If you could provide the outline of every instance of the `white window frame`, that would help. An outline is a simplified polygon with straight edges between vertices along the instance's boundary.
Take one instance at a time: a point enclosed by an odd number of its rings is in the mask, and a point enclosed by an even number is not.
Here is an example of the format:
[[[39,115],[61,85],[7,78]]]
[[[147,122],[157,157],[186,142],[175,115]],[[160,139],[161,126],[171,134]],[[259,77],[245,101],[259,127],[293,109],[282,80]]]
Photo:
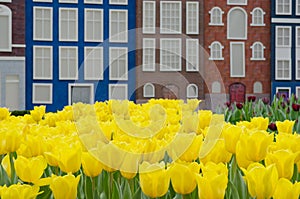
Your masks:
[[[118,2],[113,2],[116,0],[109,0],[109,4],[112,5],[128,5],[128,0],[125,0],[125,2],[120,2],[122,3]]]
[[[284,13],[283,11],[282,13],[278,11],[278,0],[275,0],[275,8],[276,12],[275,10],[277,16],[278,15],[291,15],[292,13],[292,5],[291,0],[289,0],[289,12]]]
[[[187,2],[186,5],[186,33],[189,34],[199,34],[199,3],[197,2]],[[191,17],[192,19],[196,18],[196,23],[195,21],[196,28],[195,26],[196,31],[193,31],[189,30],[189,18]],[[189,10],[189,5],[194,5],[192,4],[196,5],[196,16],[191,15],[191,16],[190,17],[191,11],[190,13]]]
[[[146,83],[143,87],[143,97],[148,98],[155,97],[155,86],[151,83]],[[150,94],[146,93],[146,87],[147,87],[150,86],[152,90],[151,89],[152,93]]]
[[[87,4],[103,4],[103,0],[84,0],[84,3]]]
[[[61,3],[65,3],[72,4],[77,4],[78,2],[78,0],[73,0],[73,2],[69,0],[58,0],[60,4]]]
[[[113,98],[112,97],[112,93],[113,87],[123,87],[125,90],[125,96],[126,94],[125,99],[128,99],[128,85],[126,84],[109,84],[109,99],[115,99]]]
[[[298,89],[300,89],[300,86],[296,86],[295,89],[296,92],[295,93],[297,98],[299,99],[300,97],[298,97],[300,94],[300,92],[298,92]]]
[[[11,3],[13,1],[11,0],[0,0],[1,4],[2,2],[7,3]]]
[[[143,1],[143,34],[154,34],[156,30],[156,2],[154,1]],[[146,14],[145,16],[146,11],[145,10],[146,4],[152,4],[153,8],[153,12],[151,17],[153,18],[153,24],[151,26],[153,27],[147,27],[145,26],[147,18]]]
[[[291,87],[276,87],[276,93],[278,93],[280,89],[285,89],[289,90],[289,97],[291,97]]]
[[[161,1],[160,4],[160,33],[163,34],[181,34],[182,32],[182,2],[180,1]],[[164,28],[162,23],[163,21],[163,11],[165,11],[161,8],[163,8],[163,4],[170,4],[168,3],[173,4],[179,4],[179,11],[180,13],[179,20],[180,18],[179,23],[179,30],[180,28],[179,32],[178,30],[173,31],[175,30],[170,30],[166,28]]]
[[[175,39],[169,38],[161,38],[160,41],[160,71],[181,71],[182,69],[182,55],[181,57],[182,49],[182,42],[180,38],[173,38]],[[179,67],[178,69],[170,68],[166,68],[166,65],[163,65],[162,61],[163,55],[162,51],[165,49],[162,45],[163,41],[173,41],[171,40],[175,41],[179,41],[179,50],[178,54],[175,55],[178,56],[179,56]]]
[[[34,18],[33,23],[33,40],[50,41],[54,40],[53,39],[53,8],[51,7],[42,7],[34,6],[33,9],[33,20]],[[35,33],[36,33],[36,11],[37,9],[50,10],[50,38],[38,38]]]
[[[253,93],[258,94],[264,93],[263,92],[263,86],[262,82],[258,81],[256,81],[255,83],[254,81],[253,88]],[[256,85],[259,84],[260,84],[261,88],[261,91],[260,92],[256,92],[255,88],[255,84]]]
[[[143,71],[150,71],[148,72],[153,71],[151,72],[155,71],[156,59],[156,39],[154,38],[144,38],[143,41],[143,68],[142,66]],[[145,68],[146,56],[145,51],[146,47],[148,50],[153,50],[153,56],[152,63],[153,61],[153,66],[152,68],[146,67]],[[152,47],[147,47],[145,45],[146,41],[151,41],[153,45]]]
[[[33,0],[33,2],[52,2],[52,0]],[[9,0],[10,2],[12,1],[10,0]]]
[[[236,40],[234,39],[243,40],[247,40],[248,28],[247,29],[248,25],[248,15],[247,13],[243,8],[239,7],[235,7],[231,9],[230,9],[227,16],[227,39],[231,39]],[[230,13],[235,10],[240,10],[244,12],[245,16],[245,33],[244,37],[230,37],[230,27],[229,29],[230,25],[229,26],[230,22]]]
[[[109,64],[110,62],[109,67],[110,65],[109,72],[109,79],[112,80],[121,80],[125,81],[128,80],[128,48],[126,47],[110,47],[109,50]],[[113,50],[124,50],[125,57],[126,61],[125,71],[126,71],[125,75],[124,75],[120,77],[112,77],[112,75],[111,64],[114,63],[112,62],[117,60],[112,60],[112,55],[111,57],[112,51]],[[120,57],[119,55],[118,59]]]
[[[300,58],[296,58],[296,62],[295,66],[296,64],[295,73],[295,78],[296,80],[300,80],[300,74],[298,72],[298,67],[300,70],[300,64],[297,63],[300,62]]]
[[[187,98],[198,98],[198,89],[199,89],[197,85],[192,83],[193,84],[189,84],[186,89],[186,94]],[[196,88],[196,92],[195,96],[192,96],[189,91],[189,87],[190,89],[191,87],[195,87]]]
[[[210,55],[209,60],[224,60],[223,53],[224,46],[218,41],[214,41],[214,43],[213,41],[209,47],[210,51]],[[212,51],[214,50],[213,47],[213,46],[217,45],[220,47],[220,57],[215,57],[211,56],[213,55]]]
[[[291,39],[292,31],[291,26],[276,26],[276,34],[275,32],[276,38],[275,38],[276,40],[276,44],[275,42],[276,47],[291,47],[292,37]],[[278,44],[278,29],[282,29],[280,28],[285,29],[289,29],[289,44],[287,45],[283,44],[285,45]]]
[[[197,39],[186,39],[186,71],[194,72],[199,71],[199,40]],[[189,59],[189,50],[190,46],[188,46],[192,43],[195,43],[192,45],[196,44],[196,48],[194,52],[195,52],[195,56],[193,55],[191,56],[196,57],[196,62],[195,66],[196,65],[194,69],[189,68],[188,66],[190,62]]]
[[[90,104],[93,104],[94,102],[94,92],[95,92],[94,88],[94,84],[84,83],[69,83],[68,86],[68,104],[71,105],[72,105],[71,102],[72,100],[71,99],[72,95],[71,90],[72,92],[72,87],[89,87],[91,88],[90,99]]]
[[[300,47],[300,26],[297,26],[295,27],[296,31],[295,39],[296,47]],[[298,40],[298,33],[299,35],[299,43]]]
[[[97,47],[99,46],[93,47],[87,47],[87,45],[84,49],[84,58],[85,56],[84,63],[84,79],[87,80],[103,80],[103,64],[104,60],[102,59],[104,59],[103,52],[104,52],[103,47]],[[101,73],[99,77],[89,77],[87,73],[87,61],[89,57],[89,54],[87,54],[87,50],[90,50],[88,49],[95,50],[93,49],[102,51],[101,57],[99,59],[101,60],[99,64],[95,66],[95,65],[92,66],[93,68],[98,67],[102,68],[101,69]]]
[[[210,16],[210,20],[209,25],[212,26],[222,26],[224,25],[223,21],[223,17],[224,11],[219,7],[213,7],[209,12]],[[220,16],[218,16],[220,20],[220,23],[215,23],[213,22],[214,12],[215,12],[218,11],[220,12]]]
[[[53,78],[53,51],[52,46],[33,46],[33,79],[50,80],[54,79]],[[36,68],[36,67],[40,67],[42,66],[36,66],[35,52],[37,48],[46,48],[50,49],[50,73],[49,77],[37,77],[35,72]]]
[[[53,84],[49,83],[33,83],[32,86],[33,86],[32,89],[32,103],[35,104],[52,104],[53,102]],[[50,91],[49,89],[50,93],[50,99],[47,101],[39,101],[35,99],[36,93],[36,86],[40,86],[49,87]]]
[[[245,2],[235,3],[229,2],[232,0],[227,0],[227,5],[247,5],[247,0],[242,0]]]
[[[276,59],[275,62],[276,60],[275,65],[275,80],[291,80],[291,75],[292,77],[291,73],[292,73],[291,69],[292,71],[291,64],[291,60],[289,59]],[[278,71],[277,73],[278,69],[278,61],[288,61],[289,63],[289,77],[287,78],[278,77]]]
[[[266,14],[263,10],[262,8],[258,7],[254,8],[250,13],[252,16],[252,21],[250,25],[251,26],[265,26],[264,17],[265,13]],[[262,23],[254,23],[255,21],[255,16],[256,18],[255,13],[257,11],[259,11],[261,13],[260,18],[261,16]]]
[[[8,16],[8,26],[9,26],[7,30],[8,32],[8,48],[0,48],[0,52],[11,52],[12,50],[12,12],[10,8],[4,5],[0,5],[0,8],[3,8],[4,12],[3,15],[0,11],[0,15],[3,16]]]
[[[78,41],[78,9],[76,8],[70,8],[60,7],[59,10],[59,41]],[[76,32],[73,34],[75,34],[75,38],[74,39],[66,38],[62,38],[62,34],[61,29],[62,31],[61,16],[61,11],[67,11],[65,10],[69,11],[71,10],[76,12],[75,24],[75,28]]]
[[[88,42],[103,42],[104,27],[103,26],[103,9],[93,9],[85,8],[85,12],[84,25],[85,41]],[[101,14],[101,31],[100,35],[101,33],[100,39],[96,39],[92,38],[93,39],[87,38],[88,33],[87,35],[87,32],[89,31],[93,31],[93,37],[95,37],[95,33],[94,29],[95,29],[94,25],[95,21],[94,21],[95,19],[93,18],[93,30],[88,30],[87,26],[87,12],[91,12],[89,11],[96,12],[100,12]],[[97,32],[98,34],[98,31]]]
[[[300,14],[300,9],[298,9],[298,6],[300,6],[300,0],[296,0],[296,15],[299,16]]]
[[[245,77],[246,66],[245,65],[245,43],[243,42],[230,42],[230,77]],[[243,48],[243,73],[242,75],[233,75],[232,66],[232,56],[233,58],[232,49],[232,45],[236,45],[237,43],[238,45],[242,44]]]
[[[59,48],[59,55],[62,55],[61,54],[60,50],[61,51],[63,49],[75,49],[76,51],[76,56],[75,54],[76,60],[76,68],[77,68],[76,72],[76,76],[74,77],[63,77],[61,73],[62,68],[60,67],[62,67],[61,60],[61,56],[60,56],[59,61],[59,80],[77,80],[78,78],[78,72],[79,74],[78,67],[78,47],[74,46],[60,46]]]
[[[112,42],[123,43],[127,43],[128,41],[128,10],[120,9],[110,9],[109,14],[109,41]],[[112,23],[111,18],[112,12],[125,12],[126,14],[126,26],[125,24],[126,29],[125,32],[119,32],[119,33],[112,35]],[[121,39],[117,38],[119,37],[121,33],[124,34],[126,34],[126,38],[125,39]]]
[[[261,42],[256,42],[250,47],[252,50],[252,58],[251,56],[250,60],[255,61],[266,60],[264,55],[264,51],[265,47]],[[254,57],[255,53],[255,46],[258,45],[262,48],[259,49],[262,51],[262,57]]]

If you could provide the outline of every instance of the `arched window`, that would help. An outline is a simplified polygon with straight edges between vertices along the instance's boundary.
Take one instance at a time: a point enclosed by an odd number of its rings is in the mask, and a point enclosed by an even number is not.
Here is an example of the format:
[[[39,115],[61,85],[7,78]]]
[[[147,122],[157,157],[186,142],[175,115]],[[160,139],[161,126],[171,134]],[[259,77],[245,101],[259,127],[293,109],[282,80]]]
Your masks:
[[[150,83],[146,83],[143,88],[143,96],[146,97],[155,97],[155,89],[154,85]]]
[[[198,89],[197,85],[193,84],[189,84],[187,87],[187,98],[198,98]]]
[[[262,83],[258,81],[254,83],[253,88],[253,93],[262,93]]]
[[[214,43],[213,41],[209,47],[210,49],[210,58],[208,59],[213,60],[224,60],[222,53],[223,48],[224,48],[221,44],[220,42],[216,41]]]
[[[11,52],[12,50],[12,14],[11,10],[7,6],[1,5],[0,6],[0,46],[0,52]]]
[[[220,82],[216,81],[212,83],[212,93],[221,93],[221,86]]]
[[[220,9],[222,8],[216,7],[212,8],[209,12],[210,16],[210,21],[209,25],[224,25],[222,21],[222,16],[224,12]]]
[[[261,8],[254,8],[252,12],[251,13],[252,17],[252,21],[251,26],[263,26],[265,25],[264,21],[264,17],[265,13]]]
[[[227,24],[228,22],[227,31],[227,35],[228,39],[247,39],[247,15],[246,11],[243,8],[237,7],[233,8],[228,12],[228,17]]]
[[[264,49],[265,49],[264,45],[260,42],[256,42],[250,47],[252,50],[252,55],[251,60],[265,60],[264,53]]]

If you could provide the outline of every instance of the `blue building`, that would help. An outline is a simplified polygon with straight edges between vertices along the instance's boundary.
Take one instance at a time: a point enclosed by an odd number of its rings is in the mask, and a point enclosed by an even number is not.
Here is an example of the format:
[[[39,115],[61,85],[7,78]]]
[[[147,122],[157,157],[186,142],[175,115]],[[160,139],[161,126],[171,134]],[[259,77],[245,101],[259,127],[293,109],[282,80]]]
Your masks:
[[[272,86],[271,91],[272,95],[279,93],[289,97],[294,93],[298,98],[300,95],[300,0],[272,0],[271,19],[271,37],[272,43],[271,50]]]
[[[123,0],[26,0],[26,109],[31,109],[37,105],[47,105],[47,111],[55,111],[64,107],[65,105],[72,104],[79,101],[87,103],[93,103],[97,101],[111,99],[127,99],[134,100],[135,82],[135,73],[134,69],[135,65],[135,1]]]

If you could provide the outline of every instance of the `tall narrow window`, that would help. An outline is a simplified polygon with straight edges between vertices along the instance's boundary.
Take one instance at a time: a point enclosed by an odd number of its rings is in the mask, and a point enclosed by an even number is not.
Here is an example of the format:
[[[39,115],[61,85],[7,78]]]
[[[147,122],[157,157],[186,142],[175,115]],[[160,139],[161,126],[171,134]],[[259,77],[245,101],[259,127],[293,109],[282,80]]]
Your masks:
[[[52,60],[52,46],[33,46],[33,79],[48,79],[48,80],[52,79],[52,73],[53,69]]]
[[[155,39],[151,38],[144,38],[143,41],[143,71],[155,71],[155,50],[156,52],[155,45]]]
[[[291,0],[276,0],[276,14],[279,15],[290,15],[291,13]]]
[[[210,21],[209,25],[224,25],[222,18],[223,13],[225,13],[220,9],[222,8],[216,7],[212,8],[209,12],[210,16]]]
[[[1,5],[0,6],[0,46],[0,52],[11,52],[12,48],[12,14],[11,10],[7,6]]]
[[[128,99],[128,85],[126,84],[109,84],[109,99],[113,99],[122,100]]]
[[[148,83],[144,85],[143,90],[143,96],[148,98],[151,97],[155,97],[155,88],[153,84],[152,83]]]
[[[296,0],[296,15],[300,15],[300,0]],[[299,92],[299,94],[300,94],[300,93]]]
[[[199,71],[199,48],[198,39],[186,39],[186,70],[189,71]]]
[[[181,71],[181,39],[161,39],[160,42],[160,70],[163,71]]]
[[[110,69],[109,67],[110,80],[128,80],[128,49],[126,48],[111,47],[110,50]]]
[[[77,8],[59,8],[59,40],[62,41],[77,41],[78,39],[78,15]]]
[[[104,41],[103,40],[103,10],[99,9],[85,9],[85,41],[98,42]]]
[[[199,32],[199,3],[197,2],[187,2],[186,7],[187,5],[186,10],[187,15],[186,18],[186,33],[189,34],[198,34]]]
[[[252,55],[251,60],[265,60],[264,54],[264,50],[265,48],[261,42],[255,42],[251,47],[252,51]]]
[[[34,19],[34,22],[33,27],[34,25],[33,38],[35,40],[42,40],[51,41],[52,39],[52,8],[40,7],[34,7],[33,15]]]
[[[291,45],[291,27],[287,27],[279,26],[277,27],[276,28],[276,47],[290,47]]]
[[[290,60],[277,60],[276,63],[276,70],[275,72],[276,80],[290,80],[291,78],[291,69]]]
[[[160,12],[160,33],[165,34],[181,34],[182,23],[182,19],[181,12],[182,11],[181,6],[181,2],[169,1],[161,1]]]
[[[246,45],[242,42],[231,42],[230,45],[230,67],[231,77],[245,77],[245,49],[244,45]]]
[[[155,7],[156,3],[155,1],[143,1],[143,33],[146,34],[151,34],[155,33],[156,25],[155,27],[156,17],[156,11]]]
[[[128,31],[127,33],[128,27],[128,11],[126,10],[110,10],[110,23],[109,28],[110,36],[109,41],[112,42],[127,42],[128,40]]]
[[[102,80],[103,78],[103,47],[85,47],[85,53],[84,72],[85,80]]]
[[[299,59],[297,60],[296,61],[296,80],[300,80],[300,59]]]
[[[227,35],[228,39],[247,39],[247,23],[248,25],[247,18],[247,14],[245,10],[243,8],[235,7],[230,10],[228,14],[228,20]]]
[[[251,25],[254,26],[263,26],[265,25],[264,21],[264,17],[265,13],[261,8],[254,8],[252,12],[251,13],[252,17],[252,21]]]
[[[62,80],[74,80],[78,79],[78,48],[76,47],[59,47],[59,79]]]
[[[35,104],[52,104],[52,84],[40,83],[33,83],[33,90],[32,103]]]
[[[224,60],[222,53],[223,48],[224,48],[221,44],[220,42],[216,41],[214,42],[209,46],[210,50],[210,58],[208,59],[213,60]]]
[[[198,98],[198,88],[196,84],[189,84],[187,87],[187,98]]]

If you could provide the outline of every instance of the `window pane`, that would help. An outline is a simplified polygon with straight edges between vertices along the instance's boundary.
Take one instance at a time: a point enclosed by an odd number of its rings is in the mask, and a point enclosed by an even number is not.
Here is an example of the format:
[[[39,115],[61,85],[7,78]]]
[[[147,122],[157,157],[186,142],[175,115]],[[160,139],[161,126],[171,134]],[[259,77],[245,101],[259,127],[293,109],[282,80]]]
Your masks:
[[[128,19],[127,10],[110,10],[110,42],[127,42],[128,38],[128,34],[127,29],[128,29],[127,24]]]
[[[143,4],[143,33],[155,33],[155,22],[156,20],[155,15],[156,17],[155,10],[155,2],[151,1],[144,1]]]
[[[235,43],[231,43],[230,61],[231,67],[231,76],[243,77],[245,74],[245,67],[244,62],[245,58],[244,49],[244,45],[242,44]]]
[[[128,49],[126,48],[110,48],[110,69],[109,71],[111,80],[127,80],[128,78],[128,73],[127,75],[128,67],[128,62],[127,58],[128,54]]]
[[[85,41],[102,41],[103,39],[103,11],[101,10],[90,10],[86,9],[85,12]]]
[[[199,52],[198,39],[187,39],[186,42],[186,70],[189,71],[198,71],[199,65]]]
[[[189,2],[188,4],[187,2],[187,34],[198,34],[199,31],[198,30],[199,19],[198,12],[199,14],[198,2],[192,2],[194,3]]]
[[[181,2],[168,2],[165,1],[161,2],[161,13],[160,11],[161,18],[160,23],[161,21],[161,28],[160,26],[161,32],[162,33],[167,33],[176,34],[181,33]]]
[[[243,9],[242,8],[238,9],[239,8],[232,8],[234,9],[229,12],[228,31],[228,37],[234,39],[243,39],[247,38],[247,31],[246,33],[247,27],[247,18],[245,13]]]
[[[1,34],[0,41],[0,51],[2,51],[2,49],[9,49],[11,44],[10,43],[10,32],[8,27],[9,27],[12,25],[10,24],[9,23],[9,16],[1,15],[0,15],[0,27],[6,27],[8,28],[0,28],[0,36]]]
[[[160,63],[161,64],[160,69],[163,71],[180,71],[181,69],[181,39],[161,39],[160,44],[160,54],[161,58]]]
[[[78,24],[77,17],[77,9],[60,9],[60,22],[59,26],[60,28],[59,33],[60,37],[60,41],[77,41],[78,38],[77,33],[78,32],[77,29]]]

